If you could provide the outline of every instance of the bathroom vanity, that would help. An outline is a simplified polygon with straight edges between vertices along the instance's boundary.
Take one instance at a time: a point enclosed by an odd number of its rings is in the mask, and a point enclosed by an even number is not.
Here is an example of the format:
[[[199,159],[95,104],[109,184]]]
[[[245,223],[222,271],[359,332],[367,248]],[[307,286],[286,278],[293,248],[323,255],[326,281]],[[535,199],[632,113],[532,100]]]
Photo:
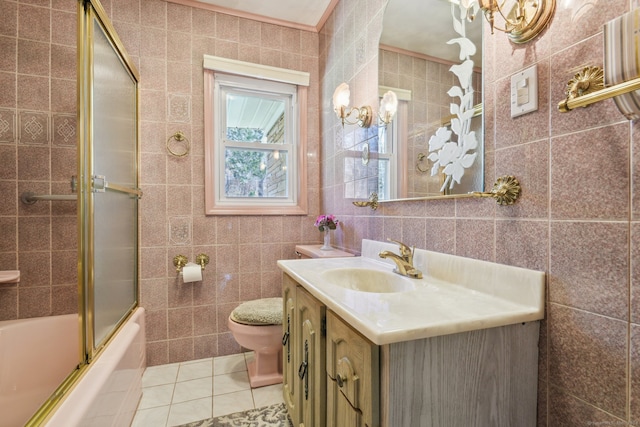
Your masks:
[[[424,273],[423,279],[411,279],[392,273],[393,264],[376,256],[382,250],[398,250],[396,245],[364,240],[361,257],[278,261],[283,273],[284,335],[283,394],[293,425],[309,427],[359,427],[524,426],[536,425],[537,379],[539,321],[544,315],[544,273],[460,257],[420,250],[414,252],[414,265]]]

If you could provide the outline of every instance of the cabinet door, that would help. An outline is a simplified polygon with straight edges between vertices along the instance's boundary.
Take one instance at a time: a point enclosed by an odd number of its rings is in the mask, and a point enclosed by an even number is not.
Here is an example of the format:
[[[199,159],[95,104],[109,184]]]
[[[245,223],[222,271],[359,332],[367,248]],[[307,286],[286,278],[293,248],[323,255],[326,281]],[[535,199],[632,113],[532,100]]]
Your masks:
[[[345,396],[339,389],[337,382],[328,377],[327,384],[327,427],[364,427],[362,416],[361,412],[352,407]]]
[[[326,405],[325,399],[326,387],[325,350],[323,333],[325,318],[325,306],[320,303],[301,287],[298,286],[296,296],[297,312],[299,320],[300,333],[298,337],[300,363],[298,369],[299,387],[297,392],[301,395],[301,412],[300,427],[325,427]]]
[[[283,331],[283,398],[294,426],[298,426],[300,421],[300,396],[298,389],[300,383],[297,374],[300,361],[297,357],[296,347],[297,343],[296,325],[297,320],[296,311],[296,293],[297,283],[287,275],[283,273],[283,304],[284,308]]]
[[[337,384],[338,394],[343,395],[351,406],[362,413],[362,424],[371,427],[379,426],[379,348],[350,327],[332,312],[327,312],[327,375]],[[341,427],[339,424],[334,427]]]

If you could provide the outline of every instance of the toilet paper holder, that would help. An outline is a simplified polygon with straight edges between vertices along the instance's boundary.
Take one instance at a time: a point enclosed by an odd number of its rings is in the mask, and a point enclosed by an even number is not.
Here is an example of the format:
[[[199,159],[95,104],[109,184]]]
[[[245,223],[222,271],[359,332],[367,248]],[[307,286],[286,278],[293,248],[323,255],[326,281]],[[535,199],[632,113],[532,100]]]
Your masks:
[[[181,269],[188,263],[188,258],[185,256],[180,254],[173,257],[173,263],[176,268],[176,273],[180,273]],[[202,253],[196,256],[196,263],[200,266],[203,271],[208,264],[210,260],[208,255]]]

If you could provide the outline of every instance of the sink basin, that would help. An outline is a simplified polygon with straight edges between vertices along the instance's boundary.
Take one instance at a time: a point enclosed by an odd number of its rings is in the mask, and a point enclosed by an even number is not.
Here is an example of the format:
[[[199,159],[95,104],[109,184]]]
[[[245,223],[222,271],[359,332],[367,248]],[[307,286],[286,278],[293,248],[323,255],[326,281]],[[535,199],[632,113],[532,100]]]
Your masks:
[[[348,289],[362,292],[381,293],[393,293],[414,290],[415,286],[412,282],[412,280],[391,272],[371,270],[360,268],[345,268],[328,270],[322,273],[323,278],[332,284],[338,286]]]

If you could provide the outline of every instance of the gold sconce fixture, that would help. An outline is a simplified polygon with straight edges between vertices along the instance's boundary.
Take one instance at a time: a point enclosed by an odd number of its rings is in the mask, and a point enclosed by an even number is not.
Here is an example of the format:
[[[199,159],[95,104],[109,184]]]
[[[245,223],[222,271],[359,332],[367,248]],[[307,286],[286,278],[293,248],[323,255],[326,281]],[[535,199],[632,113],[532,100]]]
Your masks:
[[[335,90],[333,96],[333,108],[338,118],[341,119],[342,125],[349,124],[356,124],[361,127],[366,128],[371,126],[373,115],[371,107],[366,105],[361,107],[349,107],[350,97],[350,90],[348,84],[342,82]],[[386,126],[393,118],[397,110],[398,102],[396,94],[391,91],[387,91],[383,96],[381,101],[378,115],[381,124]]]
[[[500,31],[505,32],[511,41],[517,44],[525,43],[535,38],[549,23],[555,10],[555,0],[460,0],[463,6],[476,11],[478,6],[484,13],[485,17],[489,23],[493,34],[494,28]],[[504,28],[495,27],[495,15],[498,15],[505,21]]]
[[[334,92],[333,97],[333,106],[337,117],[341,119],[343,127],[345,123],[350,124],[356,124],[361,127],[369,127],[372,120],[372,110],[370,106],[354,107],[349,107],[350,95],[349,86],[345,83],[341,83]],[[355,112],[355,117],[351,117]]]

